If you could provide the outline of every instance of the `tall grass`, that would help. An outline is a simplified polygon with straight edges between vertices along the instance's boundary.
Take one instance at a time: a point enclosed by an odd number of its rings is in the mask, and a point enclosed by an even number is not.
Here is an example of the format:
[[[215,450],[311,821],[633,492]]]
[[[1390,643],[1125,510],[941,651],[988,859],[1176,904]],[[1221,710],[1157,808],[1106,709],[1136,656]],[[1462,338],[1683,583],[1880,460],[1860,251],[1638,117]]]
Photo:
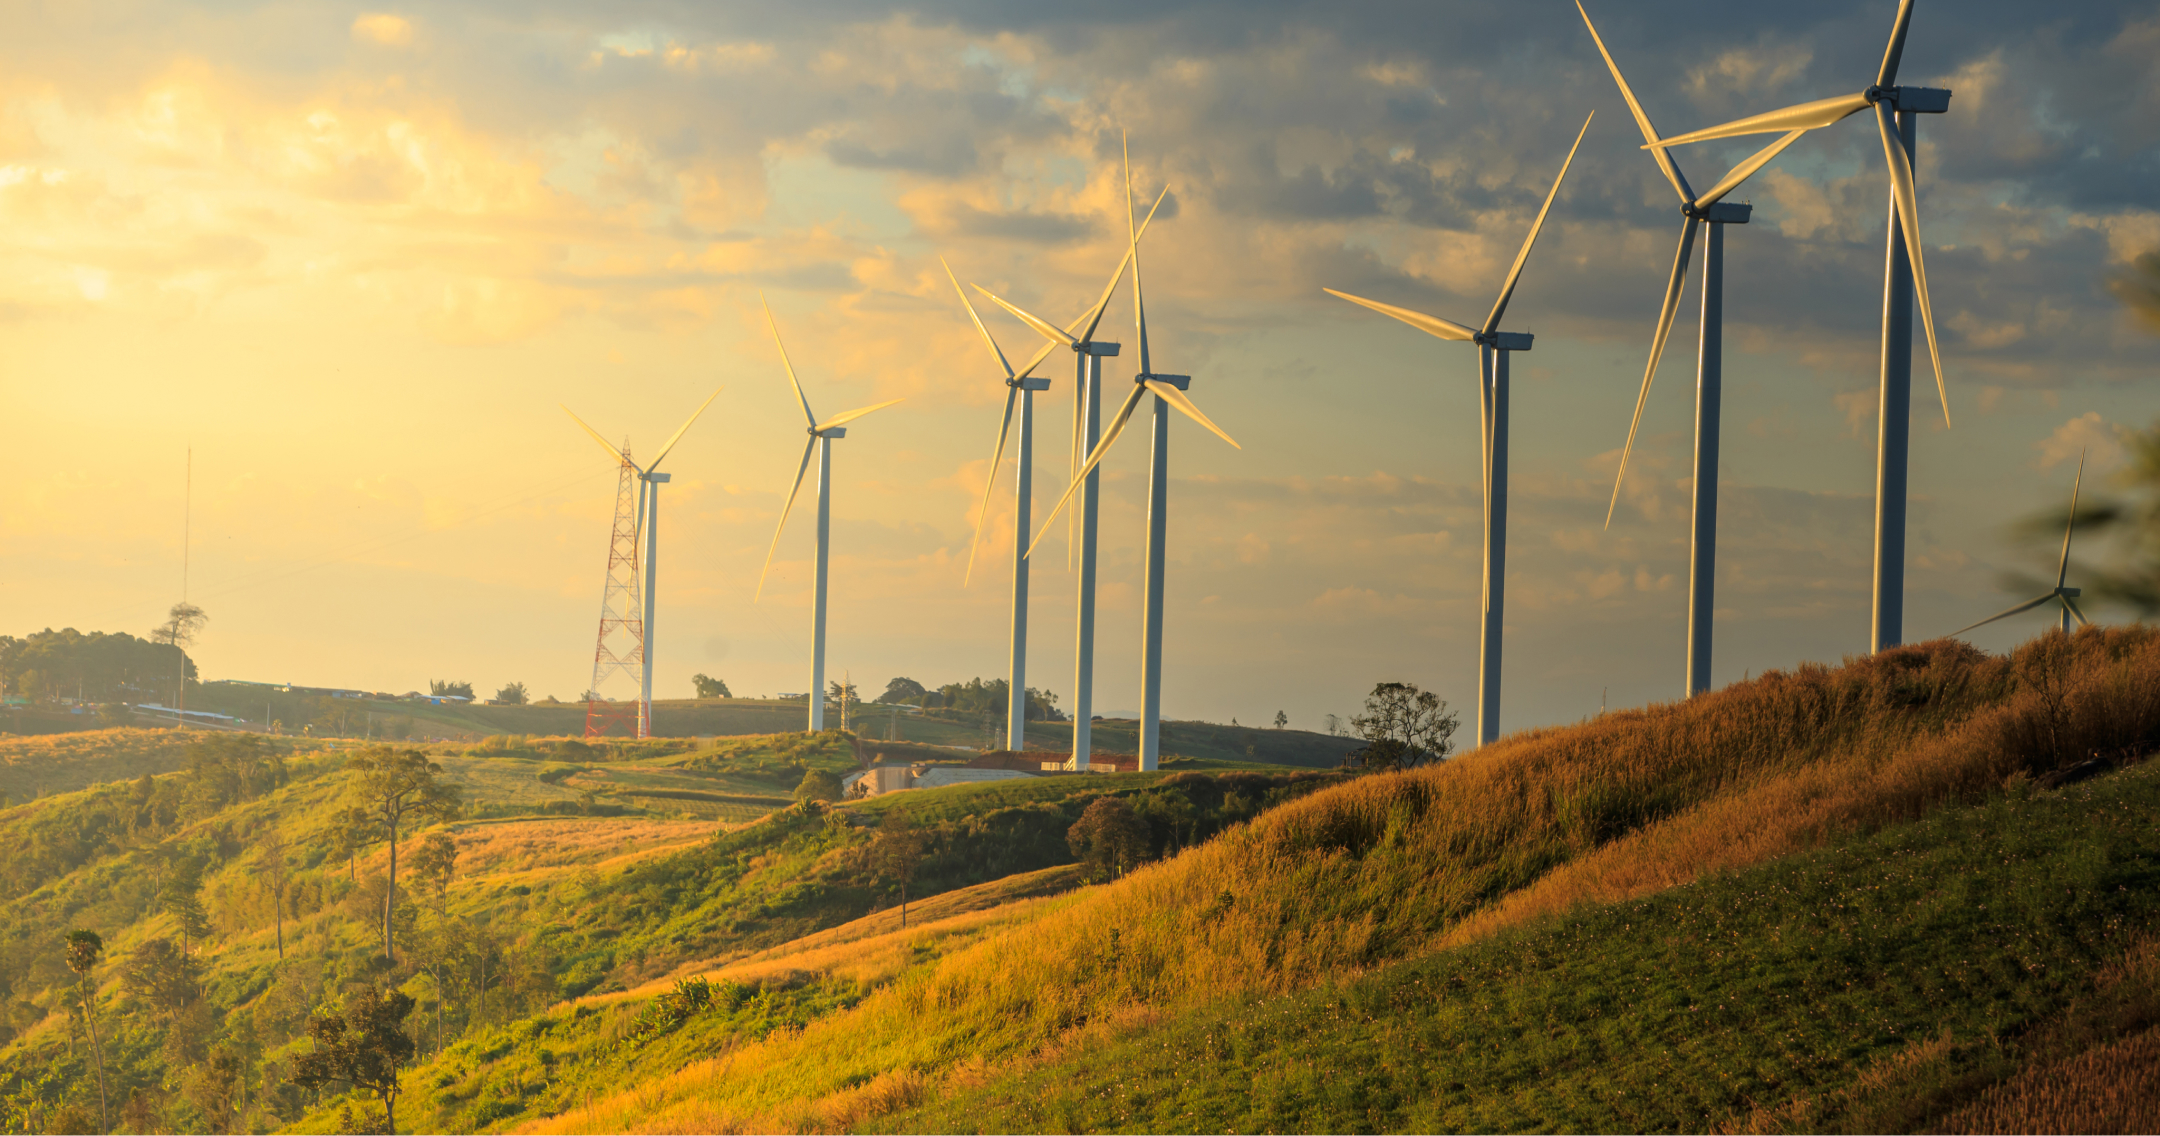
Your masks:
[[[2021,784],[2092,752],[2150,749],[2160,737],[2160,635],[2138,627],[2045,636],[2003,659],[1945,640],[1824,667],[1773,673],[1692,701],[1606,716],[1578,726],[1526,732],[1445,765],[1358,780],[1280,807],[1206,845],[1065,904],[1047,904],[1040,917],[898,980],[853,1010],[708,1060],[551,1121],[546,1131],[810,1130],[859,1121],[883,1100],[1034,1062],[1169,1012],[1234,995],[1285,993],[1483,934],[1575,903],[1643,894],[1717,869],[1737,867]]]

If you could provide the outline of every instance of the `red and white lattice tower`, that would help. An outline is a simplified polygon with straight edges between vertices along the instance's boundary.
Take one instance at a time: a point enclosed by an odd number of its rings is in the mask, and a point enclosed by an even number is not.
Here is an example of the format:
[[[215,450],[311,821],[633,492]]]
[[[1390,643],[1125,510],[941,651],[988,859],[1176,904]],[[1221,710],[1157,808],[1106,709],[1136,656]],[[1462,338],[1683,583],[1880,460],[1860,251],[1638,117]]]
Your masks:
[[[624,445],[592,682],[588,696],[585,737],[638,736],[640,724],[649,720],[640,701],[645,638],[640,588],[638,539],[640,479]]]

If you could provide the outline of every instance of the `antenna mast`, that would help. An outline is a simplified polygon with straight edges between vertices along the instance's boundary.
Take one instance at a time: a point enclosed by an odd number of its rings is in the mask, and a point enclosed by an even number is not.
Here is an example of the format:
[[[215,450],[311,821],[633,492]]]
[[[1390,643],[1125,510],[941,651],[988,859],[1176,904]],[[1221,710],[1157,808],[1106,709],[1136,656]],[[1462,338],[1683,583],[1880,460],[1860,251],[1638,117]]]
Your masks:
[[[592,681],[588,697],[585,737],[592,738],[618,733],[637,737],[639,722],[648,720],[638,692],[643,668],[645,632],[639,575],[638,544],[639,531],[638,498],[643,486],[624,446]],[[610,698],[608,684],[618,679],[634,691],[627,700]]]

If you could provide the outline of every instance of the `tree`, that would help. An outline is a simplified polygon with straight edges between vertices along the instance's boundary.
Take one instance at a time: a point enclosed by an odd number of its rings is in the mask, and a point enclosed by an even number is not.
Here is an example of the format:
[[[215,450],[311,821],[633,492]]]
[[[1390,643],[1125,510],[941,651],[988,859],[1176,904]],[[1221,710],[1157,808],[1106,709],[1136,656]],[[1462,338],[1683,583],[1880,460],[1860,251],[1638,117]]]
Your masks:
[[[1072,853],[1090,868],[1090,876],[1097,879],[1113,878],[1146,860],[1150,844],[1149,827],[1123,799],[1102,795],[1091,801],[1079,820],[1068,829],[1067,842]]]
[[[192,857],[176,856],[171,861],[166,879],[161,889],[160,899],[163,910],[173,918],[181,933],[183,953],[190,942],[200,943],[212,933],[206,911],[200,898],[202,862]]]
[[[241,1058],[229,1049],[221,1049],[206,1060],[197,1065],[185,1088],[187,1096],[209,1122],[209,1130],[215,1132],[236,1132],[235,1114],[243,1067]]]
[[[1342,719],[1338,714],[1329,713],[1324,716],[1325,729],[1330,736],[1339,736],[1342,731]]]
[[[278,954],[281,961],[285,956],[285,945],[282,932],[282,918],[289,878],[288,849],[281,831],[272,826],[257,845],[256,866],[261,878],[271,891],[276,929]]]
[[[495,695],[495,701],[511,705],[523,705],[528,703],[528,691],[526,685],[521,682],[510,682],[499,688]]]
[[[332,833],[337,853],[348,859],[349,878],[357,883],[356,863],[357,851],[381,838],[380,827],[369,809],[356,805],[334,813],[332,819]]]
[[[152,640],[172,647],[177,658],[176,672],[177,695],[175,708],[185,711],[186,682],[193,672],[192,662],[187,658],[187,648],[192,646],[207,615],[200,607],[184,601],[169,608],[167,621],[152,630]]]
[[[435,832],[428,835],[412,856],[412,872],[424,893],[434,900],[439,918],[447,919],[447,889],[453,877],[458,848],[453,837],[444,832]]]
[[[398,834],[408,816],[447,822],[459,813],[459,790],[440,779],[440,766],[428,760],[424,751],[377,745],[363,748],[348,760],[346,768],[356,776],[350,791],[371,819],[381,825],[391,848],[383,916],[383,938],[386,958],[395,961],[392,920],[396,901]]]
[[[1345,758],[1372,771],[1402,769],[1445,759],[1454,747],[1451,739],[1459,724],[1458,714],[1448,709],[1446,702],[1410,683],[1378,683],[1365,702],[1364,713],[1351,719],[1351,726],[1367,744]]]
[[[907,925],[908,887],[927,849],[929,835],[916,827],[907,813],[899,808],[886,811],[870,850],[874,870],[881,879],[897,884],[901,894],[901,928]]]
[[[411,997],[399,991],[383,992],[371,986],[361,988],[350,998],[341,1013],[327,1013],[310,1019],[308,1031],[315,1044],[314,1051],[293,1057],[289,1081],[310,1091],[341,1081],[378,1097],[385,1108],[386,1131],[395,1132],[394,1106],[400,1093],[399,1067],[415,1055],[416,1045],[401,1027],[415,1005]]]
[[[1273,727],[1278,730],[1286,727],[1289,720],[1285,711],[1279,710],[1273,720]]]
[[[162,1015],[169,1027],[200,994],[200,965],[163,937],[146,940],[130,953],[122,971],[122,989]]]
[[[101,1131],[109,1129],[107,1094],[100,1041],[97,1033],[94,1006],[95,985],[91,980],[92,970],[100,960],[104,949],[101,937],[92,930],[77,929],[69,932],[66,938],[66,963],[77,976],[78,992],[96,1063],[100,1095],[100,1111]]]
[[[825,802],[837,800],[843,795],[844,788],[839,777],[828,770],[813,769],[806,772],[801,782],[793,793],[796,800],[811,800]]]
[[[928,692],[922,684],[910,678],[896,677],[889,681],[885,690],[875,701],[882,703],[891,704],[913,703],[919,705]]]
[[[726,683],[722,680],[701,673],[691,676],[698,699],[729,698],[733,697]]]
[[[473,688],[469,681],[430,680],[429,685],[430,695],[436,697],[455,696],[470,699],[474,697]]]

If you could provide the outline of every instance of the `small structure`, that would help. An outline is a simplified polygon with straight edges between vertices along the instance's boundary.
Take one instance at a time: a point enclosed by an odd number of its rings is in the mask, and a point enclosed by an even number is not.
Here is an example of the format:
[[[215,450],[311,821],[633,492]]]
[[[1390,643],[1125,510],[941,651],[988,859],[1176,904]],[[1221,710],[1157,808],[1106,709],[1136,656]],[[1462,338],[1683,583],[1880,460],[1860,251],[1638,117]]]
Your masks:
[[[1014,769],[983,768],[923,763],[909,765],[880,765],[846,775],[842,780],[846,798],[853,799],[906,790],[940,788],[946,786],[1033,777],[1038,773]]]

